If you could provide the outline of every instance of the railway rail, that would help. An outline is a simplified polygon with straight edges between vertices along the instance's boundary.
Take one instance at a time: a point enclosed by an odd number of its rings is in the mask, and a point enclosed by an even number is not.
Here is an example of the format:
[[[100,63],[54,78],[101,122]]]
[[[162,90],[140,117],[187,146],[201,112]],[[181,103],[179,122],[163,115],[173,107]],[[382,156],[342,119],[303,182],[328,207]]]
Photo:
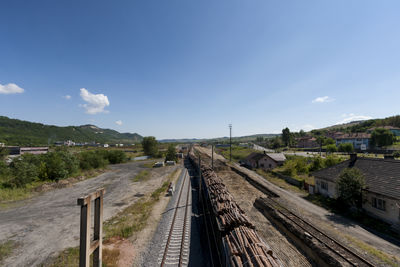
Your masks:
[[[316,227],[295,214],[286,208],[282,206],[276,201],[270,198],[260,198],[264,202],[268,202],[272,205],[279,208],[275,208],[275,211],[291,221],[293,225],[294,224],[301,228],[304,232],[310,235],[321,243],[325,245],[330,251],[337,255],[341,258],[351,266],[376,266],[345,246]]]
[[[186,170],[181,186],[180,186],[178,199],[175,206],[174,212],[169,230],[166,236],[164,249],[159,258],[159,262],[160,266],[187,266],[189,258],[189,245],[191,211],[189,209],[191,197],[191,190],[190,177]]]

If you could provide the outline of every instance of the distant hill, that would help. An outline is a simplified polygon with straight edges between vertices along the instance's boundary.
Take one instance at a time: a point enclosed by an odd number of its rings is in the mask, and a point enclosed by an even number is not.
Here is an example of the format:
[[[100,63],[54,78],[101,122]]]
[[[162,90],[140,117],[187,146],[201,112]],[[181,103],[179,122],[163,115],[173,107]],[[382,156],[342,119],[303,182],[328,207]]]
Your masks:
[[[361,121],[354,121],[349,123],[337,125],[335,125],[312,131],[331,131],[356,132],[364,132],[373,127],[376,127],[391,126],[400,128],[400,115],[395,115],[397,116],[393,116],[381,119],[373,119]]]
[[[0,116],[0,142],[10,145],[50,145],[57,141],[71,140],[78,143],[85,142],[114,143],[129,143],[140,142],[143,137],[136,133],[120,133],[117,131],[110,129],[103,129],[93,125],[72,126],[62,127],[52,125],[48,125],[15,119],[11,119],[4,116]]]
[[[225,142],[229,141],[229,137],[218,137],[220,138],[200,139],[193,138],[179,139],[165,139],[159,140],[159,142],[164,143],[188,143],[209,142]],[[248,142],[255,141],[257,137],[270,138],[281,135],[279,134],[257,134],[253,135],[236,137],[232,137],[232,141],[235,142]]]

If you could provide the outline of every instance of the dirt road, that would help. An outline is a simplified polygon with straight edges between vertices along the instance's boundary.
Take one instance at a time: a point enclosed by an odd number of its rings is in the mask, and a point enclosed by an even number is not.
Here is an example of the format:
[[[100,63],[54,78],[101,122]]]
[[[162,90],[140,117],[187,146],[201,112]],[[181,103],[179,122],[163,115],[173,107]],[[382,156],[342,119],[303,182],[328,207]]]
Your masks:
[[[126,207],[145,194],[153,191],[161,185],[164,177],[178,166],[171,166],[152,170],[152,175],[150,179],[144,182],[132,182],[132,178],[142,170],[147,168],[142,165],[146,162],[134,162],[111,166],[111,171],[94,178],[77,183],[70,187],[47,192],[37,197],[26,201],[17,208],[0,211],[0,243],[10,239],[20,243],[12,255],[2,262],[0,266],[36,266],[44,262],[65,248],[79,245],[79,230],[80,208],[77,204],[77,198],[102,187],[106,187],[106,193],[104,199],[104,221]]]

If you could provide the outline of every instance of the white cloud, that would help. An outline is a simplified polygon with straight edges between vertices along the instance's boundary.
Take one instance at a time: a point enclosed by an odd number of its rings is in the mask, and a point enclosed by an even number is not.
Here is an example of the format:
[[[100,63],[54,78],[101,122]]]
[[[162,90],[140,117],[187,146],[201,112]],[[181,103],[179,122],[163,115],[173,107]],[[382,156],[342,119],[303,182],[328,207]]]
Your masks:
[[[334,101],[334,99],[328,96],[324,96],[322,97],[318,97],[313,100],[312,99],[312,103],[323,103],[330,102]]]
[[[350,114],[343,114],[340,116],[344,119],[343,120],[336,123],[337,124],[343,124],[348,123],[354,121],[367,120],[372,119],[372,117],[363,115],[357,115],[353,113],[348,113]]]
[[[66,100],[70,100],[71,98],[71,96],[70,95],[66,95],[62,97],[66,99]]]
[[[123,123],[121,120],[119,120],[115,122],[117,125],[121,126]]]
[[[103,94],[94,94],[90,93],[87,89],[83,88],[81,88],[80,90],[80,94],[81,98],[88,104],[83,104],[82,107],[86,108],[86,113],[91,114],[104,113],[108,113],[108,111],[103,109],[106,107],[110,105],[110,103],[108,99],[108,97]]]
[[[0,84],[0,94],[10,94],[23,93],[24,91],[24,89],[19,87],[19,86],[13,83],[11,83],[4,85]]]

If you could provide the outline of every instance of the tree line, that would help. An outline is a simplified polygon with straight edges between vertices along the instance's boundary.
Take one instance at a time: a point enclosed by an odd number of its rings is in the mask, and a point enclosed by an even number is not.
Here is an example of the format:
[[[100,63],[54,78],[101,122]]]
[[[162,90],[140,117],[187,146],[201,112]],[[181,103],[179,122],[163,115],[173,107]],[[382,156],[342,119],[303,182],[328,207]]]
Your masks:
[[[28,184],[37,181],[56,181],[77,175],[83,170],[88,170],[92,169],[103,168],[110,164],[114,164],[126,162],[127,158],[125,152],[118,150],[92,150],[74,154],[65,149],[57,149],[59,150],[40,155],[26,154],[14,159],[8,166],[3,160],[0,160],[0,187],[5,188],[19,188],[24,187]]]

